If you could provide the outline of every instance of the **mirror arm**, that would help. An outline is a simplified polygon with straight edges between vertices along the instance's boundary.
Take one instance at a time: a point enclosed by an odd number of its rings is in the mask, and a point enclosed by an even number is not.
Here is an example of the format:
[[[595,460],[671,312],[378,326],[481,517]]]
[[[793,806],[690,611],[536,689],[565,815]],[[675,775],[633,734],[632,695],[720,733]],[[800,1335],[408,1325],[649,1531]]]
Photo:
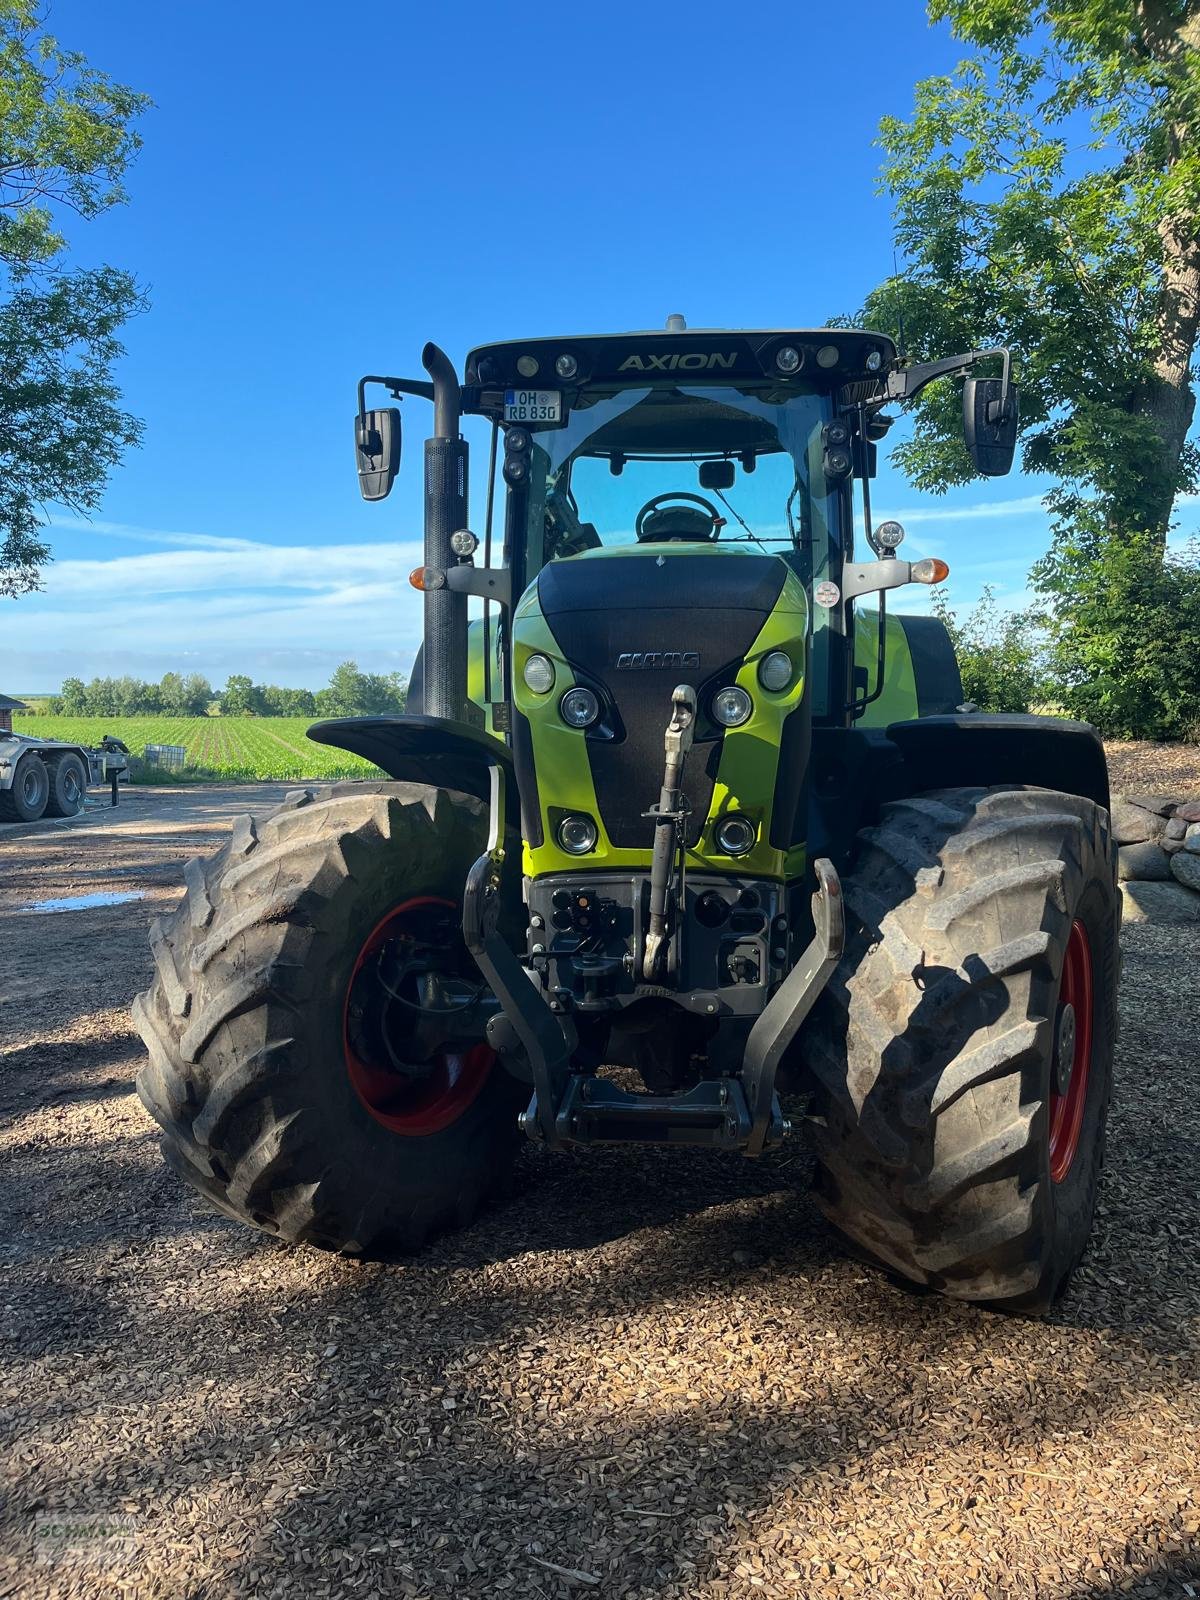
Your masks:
[[[366,385],[373,383],[380,384],[389,390],[393,398],[400,399],[406,394],[430,400],[434,399],[434,386],[429,382],[378,375],[367,375],[359,379],[358,388],[358,409],[360,414],[367,410],[365,394]]]
[[[1002,360],[1002,383],[1001,400],[992,403],[998,407],[997,415],[988,419],[994,423],[1007,411],[1011,370],[1011,351],[1006,347],[994,347],[948,357],[935,362],[921,363],[894,371],[889,375],[883,401],[906,401],[912,399],[929,383],[941,377],[957,374],[969,370],[982,360],[999,356]]]

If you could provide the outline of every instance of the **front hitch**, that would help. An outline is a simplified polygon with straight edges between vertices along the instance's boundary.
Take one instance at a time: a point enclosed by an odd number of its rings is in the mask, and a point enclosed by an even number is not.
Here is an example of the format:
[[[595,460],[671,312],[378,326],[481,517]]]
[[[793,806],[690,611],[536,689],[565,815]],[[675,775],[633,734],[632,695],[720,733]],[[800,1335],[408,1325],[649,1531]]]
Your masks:
[[[664,738],[664,773],[659,802],[646,816],[655,822],[650,884],[649,923],[643,961],[643,976],[648,983],[660,982],[668,938],[667,918],[669,890],[677,854],[682,856],[687,810],[681,790],[684,765],[694,737],[697,698],[694,688],[686,684],[675,687],[672,696],[672,714]]]

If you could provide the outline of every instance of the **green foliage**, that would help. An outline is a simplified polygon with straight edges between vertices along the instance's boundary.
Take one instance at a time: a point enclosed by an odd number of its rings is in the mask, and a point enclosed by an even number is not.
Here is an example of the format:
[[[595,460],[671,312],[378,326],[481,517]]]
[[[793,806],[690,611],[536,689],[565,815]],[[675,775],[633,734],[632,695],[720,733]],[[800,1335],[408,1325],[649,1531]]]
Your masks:
[[[948,630],[957,655],[965,698],[984,711],[1026,712],[1046,698],[1047,690],[1044,661],[1044,638],[1039,617],[1031,611],[1003,612],[998,609],[991,586],[985,586],[980,601],[961,623],[950,606],[948,597],[940,587],[932,591],[932,608]]]
[[[328,688],[318,692],[315,698],[316,713],[323,717],[338,717],[395,714],[403,711],[406,698],[405,682],[402,674],[373,675],[360,672],[355,661],[346,661],[335,670]]]
[[[65,216],[87,220],[124,201],[123,174],[141,143],[131,124],[150,101],[94,69],[78,53],[65,51],[40,28],[40,15],[32,0],[0,0],[0,290],[5,295],[0,307],[0,595],[14,596],[37,587],[39,569],[51,553],[40,535],[47,501],[85,512],[98,505],[109,469],[140,436],[140,423],[121,410],[113,370],[122,350],[117,336],[122,324],[145,303],[131,275],[110,267],[64,269],[57,264],[68,243],[60,225]]]
[[[882,122],[883,188],[892,198],[903,268],[871,294],[859,320],[899,334],[917,359],[1003,344],[1013,348],[1020,387],[1024,468],[1049,475],[1054,548],[1032,577],[1045,603],[1057,697],[1111,731],[1146,732],[1185,724],[1163,661],[1173,652],[1200,658],[1187,569],[1164,559],[1176,497],[1198,487],[1200,455],[1192,438],[1194,357],[1200,325],[1200,0],[930,0],[929,12],[973,51],[952,73],[918,83],[912,117]],[[895,458],[918,486],[937,493],[974,475],[963,444],[957,385],[943,380],[918,398],[916,429]]]
[[[244,675],[231,675],[220,698],[219,706],[222,716],[260,714],[263,709],[263,701],[262,692],[254,686],[251,679]]]
[[[1059,543],[1034,572],[1040,588],[1056,602],[1057,617],[1050,659],[1058,699],[1071,714],[1091,722],[1109,736],[1163,739],[1200,739],[1200,544],[1193,542],[1181,556],[1162,560],[1154,537],[1141,533],[1119,542],[1104,539],[1104,559],[1097,559],[1094,538]]]
[[[1200,51],[1186,46],[1189,29],[1200,44],[1200,6],[1162,0],[933,0],[930,13],[977,50],[951,74],[918,83],[912,118],[883,121],[884,187],[894,200],[897,238],[906,266],[870,296],[862,319],[903,333],[913,354],[922,358],[997,344],[1009,344],[1018,356],[1026,469],[1044,472],[1101,502],[1111,526],[1165,531],[1174,495],[1196,484],[1197,452],[1184,442],[1193,409],[1187,368],[1196,337],[1196,320],[1170,291],[1173,273],[1200,265]],[[962,441],[956,385],[943,381],[921,397],[916,435],[897,455],[917,485],[936,492],[973,475]],[[1166,359],[1181,340],[1186,347],[1182,370],[1169,376]]]
[[[403,673],[379,675],[361,673],[351,660],[336,668],[329,687],[315,694],[307,689],[255,684],[247,674],[231,674],[216,703],[222,716],[297,717],[397,714],[405,710],[406,688]],[[203,674],[167,672],[157,685],[131,677],[95,678],[86,685],[77,676],[64,679],[53,714],[91,717],[142,716],[160,713],[176,717],[203,717],[211,710],[215,692]]]

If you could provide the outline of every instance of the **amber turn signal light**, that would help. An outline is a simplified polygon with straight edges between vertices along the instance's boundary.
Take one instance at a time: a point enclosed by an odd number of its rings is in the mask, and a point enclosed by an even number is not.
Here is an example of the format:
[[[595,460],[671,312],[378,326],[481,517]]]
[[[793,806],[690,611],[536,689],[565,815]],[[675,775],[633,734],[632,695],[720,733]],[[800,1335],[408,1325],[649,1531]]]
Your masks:
[[[947,563],[940,559],[934,558],[927,558],[912,564],[911,569],[911,580],[926,584],[936,584],[945,580],[949,574],[949,568]]]
[[[422,566],[413,569],[410,573],[409,578],[410,585],[415,589],[422,591],[429,589],[435,590],[446,587],[446,579],[444,571],[432,567]]]

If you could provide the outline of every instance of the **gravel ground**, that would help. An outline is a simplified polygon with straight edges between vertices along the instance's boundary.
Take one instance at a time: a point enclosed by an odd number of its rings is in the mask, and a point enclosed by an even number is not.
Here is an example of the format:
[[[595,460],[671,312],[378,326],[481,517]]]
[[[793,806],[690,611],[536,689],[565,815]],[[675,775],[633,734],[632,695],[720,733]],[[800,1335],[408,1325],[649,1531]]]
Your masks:
[[[1068,1297],[1046,1324],[1007,1319],[904,1292],[837,1252],[808,1197],[809,1164],[800,1141],[763,1163],[686,1152],[604,1151],[573,1157],[525,1156],[513,1203],[407,1265],[361,1264],[282,1247],[200,1209],[159,1164],[152,1127],[131,1090],[140,1051],[126,1008],[149,974],[145,927],[174,898],[185,856],[214,846],[235,809],[266,809],[283,786],[133,793],[122,811],[90,811],[80,824],[5,831],[0,846],[0,1594],[27,1596],[501,1596],[562,1597],[1056,1596],[1200,1594],[1197,1196],[1200,940],[1180,946],[1181,929],[1127,929],[1122,1035],[1108,1169],[1093,1248]],[[142,889],[144,900],[51,916],[19,909],[40,896]],[[131,1540],[60,1554],[55,1526],[126,1518]]]

